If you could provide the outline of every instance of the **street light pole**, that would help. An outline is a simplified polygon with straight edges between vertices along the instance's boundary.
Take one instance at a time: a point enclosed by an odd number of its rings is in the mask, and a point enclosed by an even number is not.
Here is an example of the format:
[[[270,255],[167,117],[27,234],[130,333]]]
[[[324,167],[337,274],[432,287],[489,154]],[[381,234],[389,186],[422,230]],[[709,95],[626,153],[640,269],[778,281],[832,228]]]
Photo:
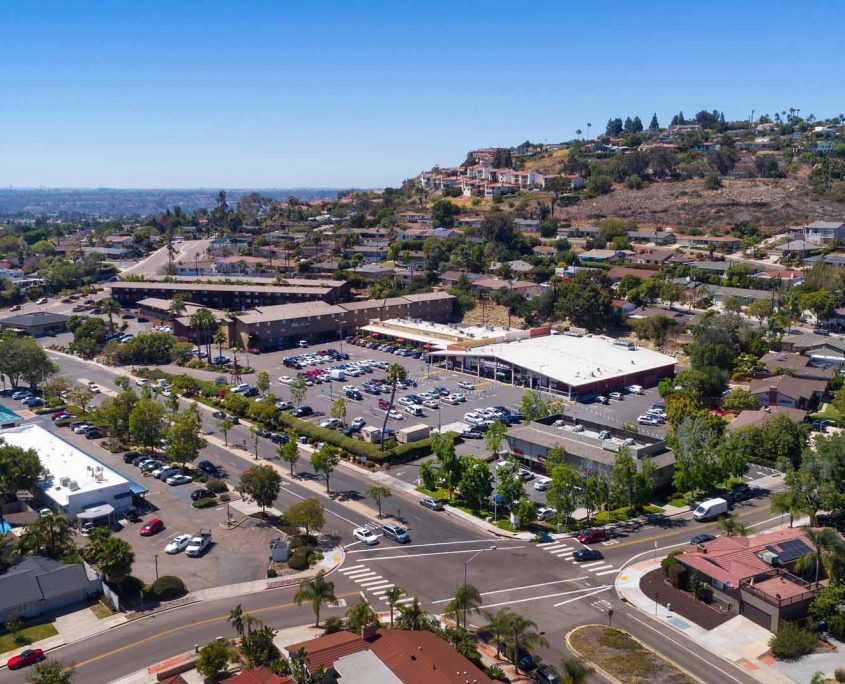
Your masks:
[[[465,597],[466,599],[466,592],[468,584],[468,566],[477,556],[486,551],[494,551],[498,548],[496,545],[492,545],[486,549],[482,549],[477,552],[466,561],[464,565],[464,581],[463,586]],[[464,605],[463,612],[463,619],[464,629],[466,629],[466,605]]]

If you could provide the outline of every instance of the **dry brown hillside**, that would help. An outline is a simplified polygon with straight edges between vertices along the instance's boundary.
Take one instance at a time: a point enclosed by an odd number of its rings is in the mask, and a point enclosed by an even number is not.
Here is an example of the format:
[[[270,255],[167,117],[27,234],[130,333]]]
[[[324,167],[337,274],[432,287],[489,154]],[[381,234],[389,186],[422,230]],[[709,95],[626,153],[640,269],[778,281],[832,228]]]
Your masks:
[[[612,193],[580,202],[576,205],[557,208],[556,215],[577,224],[594,222],[603,218],[629,218],[642,225],[721,227],[744,221],[767,227],[780,227],[810,220],[843,220],[845,205],[810,194],[804,177],[793,177],[785,179],[741,179],[724,181],[721,189],[706,191],[701,180],[652,183],[638,191],[616,187]]]

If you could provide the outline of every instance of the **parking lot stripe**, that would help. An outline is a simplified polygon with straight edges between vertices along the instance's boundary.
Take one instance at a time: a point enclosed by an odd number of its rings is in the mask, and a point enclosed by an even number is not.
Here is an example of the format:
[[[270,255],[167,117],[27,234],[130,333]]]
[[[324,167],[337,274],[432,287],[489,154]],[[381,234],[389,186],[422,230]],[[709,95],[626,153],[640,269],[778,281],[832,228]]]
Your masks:
[[[365,568],[365,565],[361,564],[353,566],[343,569],[340,572],[345,575],[346,574],[358,569]]]
[[[609,570],[605,570],[601,572],[594,573],[598,576],[600,576],[619,572],[619,570],[615,568],[613,568]]]

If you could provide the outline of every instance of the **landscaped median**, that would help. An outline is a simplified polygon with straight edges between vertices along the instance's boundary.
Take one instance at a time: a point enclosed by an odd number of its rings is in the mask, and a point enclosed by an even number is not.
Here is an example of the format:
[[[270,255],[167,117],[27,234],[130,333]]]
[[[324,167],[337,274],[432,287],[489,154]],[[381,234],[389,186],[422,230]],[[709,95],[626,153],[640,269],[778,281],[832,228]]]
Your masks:
[[[608,679],[625,684],[631,684],[647,681],[651,684],[699,684],[700,680],[621,630],[601,625],[587,625],[574,629],[566,635],[566,643],[572,651],[586,660]]]

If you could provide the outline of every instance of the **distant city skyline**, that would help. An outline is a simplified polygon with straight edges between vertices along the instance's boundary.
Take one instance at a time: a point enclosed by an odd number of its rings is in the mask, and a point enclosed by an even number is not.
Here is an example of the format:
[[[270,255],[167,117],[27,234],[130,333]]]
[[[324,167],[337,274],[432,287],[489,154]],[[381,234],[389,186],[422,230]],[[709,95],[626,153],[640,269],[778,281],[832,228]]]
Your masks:
[[[427,2],[423,3],[355,2],[291,3],[153,2],[95,5],[74,0],[0,5],[4,37],[0,50],[5,94],[0,110],[0,186],[20,188],[332,188],[393,186],[434,165],[457,165],[471,148],[573,139],[576,130],[600,134],[608,118],[639,115],[646,125],[654,112],[664,126],[675,112],[720,109],[732,120],[799,107],[802,115],[835,116],[845,111],[845,95],[835,76],[845,71],[845,55],[834,38],[845,25],[845,4],[716,0],[694,7],[660,0],[650,3],[581,3]]]

